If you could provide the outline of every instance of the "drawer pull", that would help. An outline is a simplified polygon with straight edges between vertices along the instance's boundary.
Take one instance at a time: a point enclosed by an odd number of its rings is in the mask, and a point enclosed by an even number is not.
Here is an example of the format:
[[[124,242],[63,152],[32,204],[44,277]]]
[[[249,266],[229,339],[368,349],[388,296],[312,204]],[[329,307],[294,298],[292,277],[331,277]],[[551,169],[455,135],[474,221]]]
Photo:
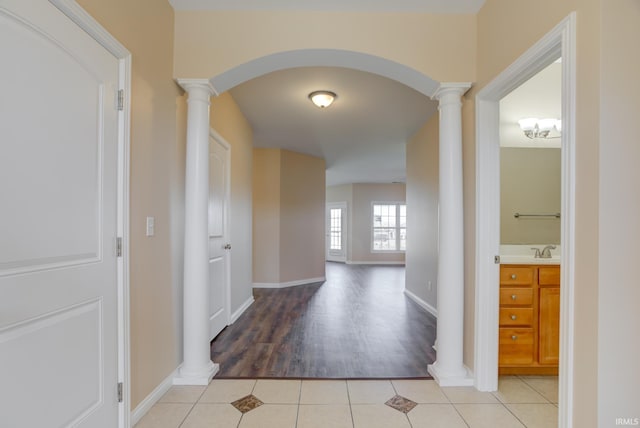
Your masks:
[[[512,334],[511,339],[515,341],[515,339],[516,341],[518,336],[517,335],[513,335]]]
[[[511,319],[514,320],[518,319],[517,318],[517,316],[513,314],[512,316],[511,314]]]
[[[513,294],[512,296],[511,294],[511,299],[515,301],[517,299],[517,295]]]
[[[517,277],[517,275],[516,274],[512,274],[511,277],[511,279],[515,280]]]

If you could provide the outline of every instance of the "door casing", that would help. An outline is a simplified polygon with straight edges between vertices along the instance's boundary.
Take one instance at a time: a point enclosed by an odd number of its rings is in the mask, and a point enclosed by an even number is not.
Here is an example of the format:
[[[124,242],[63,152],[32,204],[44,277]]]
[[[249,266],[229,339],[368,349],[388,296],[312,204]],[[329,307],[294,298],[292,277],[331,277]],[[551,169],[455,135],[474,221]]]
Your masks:
[[[326,257],[327,261],[347,262],[348,248],[348,213],[347,202],[332,202],[326,204]],[[342,209],[342,227],[341,231],[342,237],[342,254],[331,254],[330,243],[331,245],[330,228],[330,213],[331,209]]]
[[[573,395],[573,366],[574,356],[573,330],[574,323],[575,169],[576,53],[576,15],[574,11],[548,33],[476,95],[476,262],[475,283],[476,287],[474,355],[475,387],[482,391],[497,391],[498,371],[498,333],[499,265],[494,263],[494,256],[499,255],[500,231],[499,100],[558,58],[562,57],[562,119],[563,127],[561,139],[562,184],[561,209],[561,240],[562,244],[560,348],[559,392],[559,428],[572,427]]]

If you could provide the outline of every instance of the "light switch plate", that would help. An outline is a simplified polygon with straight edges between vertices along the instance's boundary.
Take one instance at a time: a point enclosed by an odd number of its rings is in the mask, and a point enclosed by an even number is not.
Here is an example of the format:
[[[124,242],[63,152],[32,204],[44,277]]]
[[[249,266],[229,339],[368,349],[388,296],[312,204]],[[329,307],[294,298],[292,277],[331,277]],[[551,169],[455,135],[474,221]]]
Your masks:
[[[155,218],[153,217],[147,217],[146,220],[146,236],[149,237],[154,236],[155,232]]]

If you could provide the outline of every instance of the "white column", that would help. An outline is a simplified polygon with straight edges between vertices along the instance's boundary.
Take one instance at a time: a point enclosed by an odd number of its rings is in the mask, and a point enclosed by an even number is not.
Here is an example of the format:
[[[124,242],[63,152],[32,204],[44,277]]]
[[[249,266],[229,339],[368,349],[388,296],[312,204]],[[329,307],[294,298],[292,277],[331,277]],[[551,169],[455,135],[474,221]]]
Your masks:
[[[470,87],[470,83],[446,83],[441,85],[432,98],[439,100],[439,238],[437,292],[437,361],[428,367],[428,371],[441,386],[457,386],[472,385],[473,381],[463,364],[464,280],[463,190],[461,97]]]
[[[208,266],[209,262],[208,245],[209,157],[209,116],[210,98],[215,92],[207,79],[178,79],[178,83],[188,92],[186,169],[185,184],[185,224],[183,322],[184,333],[183,352],[184,361],[173,383],[179,385],[207,385],[220,367],[210,360],[209,326],[209,279]]]

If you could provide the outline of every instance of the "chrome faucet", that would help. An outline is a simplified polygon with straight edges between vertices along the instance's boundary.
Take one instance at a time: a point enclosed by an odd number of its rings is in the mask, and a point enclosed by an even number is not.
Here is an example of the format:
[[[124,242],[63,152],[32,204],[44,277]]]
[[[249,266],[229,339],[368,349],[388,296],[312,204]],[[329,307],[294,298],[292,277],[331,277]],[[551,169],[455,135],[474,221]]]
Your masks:
[[[532,250],[535,250],[535,253],[534,258],[542,258],[541,253],[539,248],[531,247]]]
[[[556,249],[556,246],[552,245],[549,245],[543,248],[540,258],[552,258],[550,250],[552,249]]]

